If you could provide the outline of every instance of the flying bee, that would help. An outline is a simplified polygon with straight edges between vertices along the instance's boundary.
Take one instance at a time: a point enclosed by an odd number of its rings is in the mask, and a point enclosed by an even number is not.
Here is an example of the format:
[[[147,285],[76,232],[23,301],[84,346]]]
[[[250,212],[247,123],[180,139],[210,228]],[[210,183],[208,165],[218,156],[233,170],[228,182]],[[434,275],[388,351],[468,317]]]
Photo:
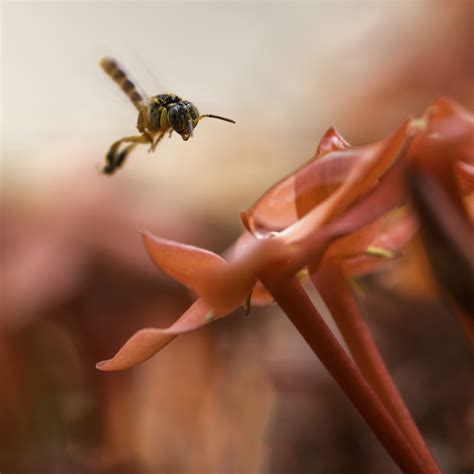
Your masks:
[[[164,135],[169,132],[170,137],[174,130],[186,141],[193,136],[193,132],[200,120],[206,117],[217,119],[232,123],[236,121],[212,114],[200,115],[198,110],[190,101],[182,100],[179,96],[172,94],[161,94],[150,97],[140,91],[117,61],[111,58],[103,58],[100,62],[101,67],[117,84],[128,97],[138,111],[137,128],[141,135],[123,137],[112,144],[105,157],[106,163],[102,171],[106,174],[112,174],[123,165],[130,152],[139,144],[149,144],[149,152],[153,152]]]

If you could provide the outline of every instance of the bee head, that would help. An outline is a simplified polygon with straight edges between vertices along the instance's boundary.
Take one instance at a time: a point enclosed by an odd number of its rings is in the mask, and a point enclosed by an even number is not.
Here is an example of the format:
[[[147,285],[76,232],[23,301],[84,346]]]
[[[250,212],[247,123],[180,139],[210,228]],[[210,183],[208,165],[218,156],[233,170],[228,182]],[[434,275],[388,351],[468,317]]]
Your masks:
[[[196,107],[188,101],[181,101],[169,109],[168,116],[168,122],[173,129],[182,136],[183,140],[187,140],[193,135],[193,130],[199,121],[199,113]]]

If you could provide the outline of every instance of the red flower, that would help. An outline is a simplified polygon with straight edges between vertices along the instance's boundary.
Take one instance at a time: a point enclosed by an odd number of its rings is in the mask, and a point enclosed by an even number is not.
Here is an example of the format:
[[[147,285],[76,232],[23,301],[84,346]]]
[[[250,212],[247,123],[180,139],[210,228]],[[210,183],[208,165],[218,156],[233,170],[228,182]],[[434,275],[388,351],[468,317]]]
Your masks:
[[[268,303],[274,298],[287,314],[366,420],[385,447],[405,472],[439,472],[398,393],[371,338],[345,278],[376,270],[400,257],[420,228],[425,248],[440,287],[465,312],[472,311],[474,265],[472,224],[474,183],[474,119],[458,105],[446,99],[439,99],[432,104],[421,119],[407,121],[386,139],[364,146],[352,147],[331,127],[323,137],[312,160],[272,187],[248,210],[241,215],[246,230],[227,254],[225,259],[209,251],[163,239],[144,233],[145,246],[154,263],[163,271],[195,292],[200,298],[168,329],[147,328],[136,333],[113,358],[97,365],[102,370],[120,370],[143,362],[161,349],[177,335],[203,326],[251,300],[253,304]],[[294,277],[305,269],[321,294],[341,330],[355,361],[355,366],[321,319]],[[472,277],[466,282],[452,276],[461,269]]]

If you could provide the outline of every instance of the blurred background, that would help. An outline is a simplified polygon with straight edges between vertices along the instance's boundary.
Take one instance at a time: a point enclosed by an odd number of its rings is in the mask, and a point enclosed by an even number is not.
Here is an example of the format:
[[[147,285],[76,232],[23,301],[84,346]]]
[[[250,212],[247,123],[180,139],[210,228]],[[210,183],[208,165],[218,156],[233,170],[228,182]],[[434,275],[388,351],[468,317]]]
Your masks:
[[[397,469],[299,335],[276,307],[254,309],[248,319],[242,311],[197,333],[181,336],[156,357],[134,369],[118,373],[98,373],[95,362],[108,358],[140,327],[169,325],[192,303],[192,295],[157,272],[147,258],[137,231],[141,229],[220,252],[240,234],[239,210],[249,207],[266,188],[311,157],[323,132],[333,124],[351,144],[360,144],[383,137],[407,117],[419,115],[434,97],[446,93],[472,110],[473,106],[473,2],[397,2],[234,3],[70,2],[2,2],[1,111],[1,178],[0,429],[0,472],[5,473],[317,473],[397,473]],[[406,296],[372,277],[363,309],[394,377],[444,473],[470,473],[474,465],[474,412],[472,359],[464,338],[449,309],[413,293]],[[116,57],[150,96],[170,90],[192,101],[201,111],[235,118],[237,126],[214,120],[202,121],[191,141],[165,138],[153,155],[139,148],[113,178],[98,173],[110,143],[135,132],[136,112],[125,96],[97,65],[102,56]]]

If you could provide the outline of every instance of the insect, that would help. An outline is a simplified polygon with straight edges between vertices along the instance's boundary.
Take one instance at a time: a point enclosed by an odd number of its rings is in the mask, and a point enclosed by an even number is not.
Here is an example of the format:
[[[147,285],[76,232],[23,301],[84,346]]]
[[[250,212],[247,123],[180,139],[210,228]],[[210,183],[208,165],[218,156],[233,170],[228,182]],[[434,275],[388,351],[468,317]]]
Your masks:
[[[102,170],[104,174],[112,174],[123,165],[127,157],[138,144],[149,144],[149,152],[153,152],[165,134],[169,131],[169,136],[175,131],[186,141],[193,136],[193,132],[200,120],[206,117],[217,119],[232,123],[236,121],[227,118],[211,114],[200,115],[198,110],[192,103],[173,94],[161,94],[149,97],[138,89],[137,85],[132,81],[123,68],[114,58],[102,58],[99,65],[117,84],[128,97],[138,111],[137,128],[141,135],[123,137],[112,144],[105,158],[106,163]]]

